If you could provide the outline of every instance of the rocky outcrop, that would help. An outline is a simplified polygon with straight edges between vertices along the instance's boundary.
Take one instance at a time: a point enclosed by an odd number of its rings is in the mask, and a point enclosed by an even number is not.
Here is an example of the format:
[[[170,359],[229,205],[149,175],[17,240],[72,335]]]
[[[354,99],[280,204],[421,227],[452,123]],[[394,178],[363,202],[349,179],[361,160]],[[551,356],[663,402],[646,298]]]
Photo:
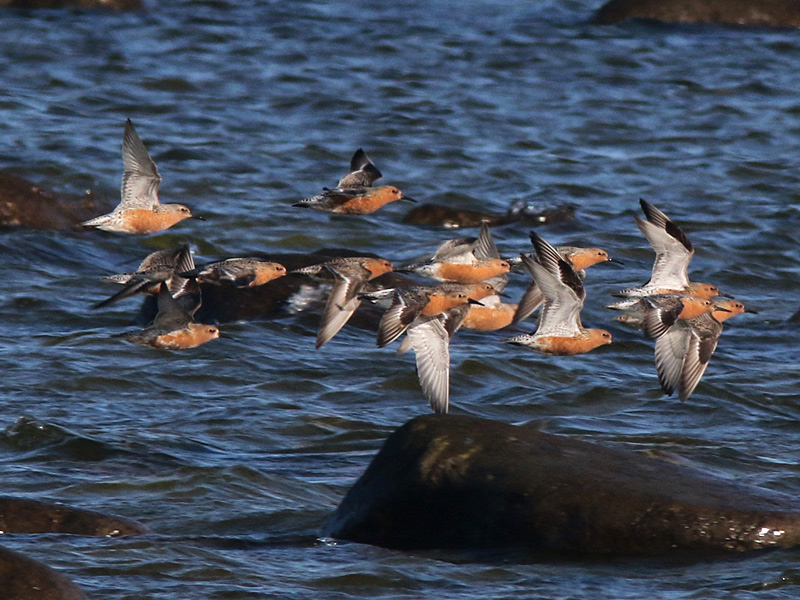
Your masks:
[[[599,9],[592,21],[597,24],[611,24],[630,19],[647,19],[670,23],[705,24],[719,24],[776,27],[800,27],[800,0],[610,0]]]
[[[24,498],[0,497],[0,531],[7,533],[61,533],[90,536],[114,537],[147,533],[147,528],[137,522],[93,511],[75,508],[68,506]]]
[[[397,548],[434,548],[525,547],[537,550],[580,553],[649,555],[679,552],[731,552],[793,546],[800,542],[800,505],[787,496],[717,478],[691,468],[613,448],[479,418],[451,415],[429,415],[415,418],[394,432],[323,528],[322,536]]]
[[[463,209],[459,209],[436,204],[421,204],[407,213],[403,219],[404,224],[422,225],[453,228],[464,227],[479,227],[483,221],[493,226],[517,222],[521,222],[533,225],[554,223],[574,220],[574,207],[570,205],[563,205],[547,209],[538,209],[529,207],[513,208],[503,215],[493,214]]]
[[[0,226],[11,227],[25,227],[35,229],[79,229],[79,223],[110,209],[108,203],[99,199],[90,191],[81,196],[61,198],[16,175],[0,171]]]
[[[0,546],[0,597],[4,600],[86,600],[86,596],[69,578],[44,564],[19,553]]]

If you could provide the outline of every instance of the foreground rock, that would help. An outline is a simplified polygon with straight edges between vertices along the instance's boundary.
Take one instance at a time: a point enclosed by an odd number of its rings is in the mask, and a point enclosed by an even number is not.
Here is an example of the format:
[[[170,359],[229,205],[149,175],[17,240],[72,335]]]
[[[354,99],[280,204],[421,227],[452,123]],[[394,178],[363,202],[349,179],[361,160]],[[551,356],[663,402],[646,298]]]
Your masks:
[[[7,533],[61,533],[90,536],[110,536],[139,535],[147,532],[147,528],[137,522],[93,511],[85,510],[57,504],[22,498],[0,497],[0,531]]]
[[[109,209],[108,203],[99,199],[89,191],[86,195],[61,198],[16,175],[0,171],[0,226],[11,227],[25,227],[35,229],[79,229],[79,223]]]
[[[599,9],[593,21],[598,24],[611,24],[630,19],[645,19],[656,20],[669,23],[706,24],[721,24],[774,27],[800,27],[800,0],[610,0]]]
[[[697,470],[624,451],[484,419],[450,415],[431,415],[415,418],[394,432],[323,528],[323,536],[395,548],[443,548],[518,547],[565,552],[652,555],[679,551],[728,552],[793,546],[800,542],[800,505],[787,496],[715,478]]]
[[[0,547],[0,597],[4,600],[86,600],[84,593],[67,577],[46,565],[17,552]]]

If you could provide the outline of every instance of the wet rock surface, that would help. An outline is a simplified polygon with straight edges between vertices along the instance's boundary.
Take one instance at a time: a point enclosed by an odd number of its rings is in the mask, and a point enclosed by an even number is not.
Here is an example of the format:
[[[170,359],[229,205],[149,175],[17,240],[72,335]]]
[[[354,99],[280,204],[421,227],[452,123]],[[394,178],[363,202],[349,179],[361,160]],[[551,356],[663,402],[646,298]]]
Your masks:
[[[63,574],[40,562],[14,551],[0,546],[0,597],[4,600],[86,600],[86,597],[79,587]]]
[[[394,432],[323,528],[323,536],[401,549],[446,548],[525,547],[536,550],[596,554],[652,555],[679,552],[720,553],[793,546],[800,542],[800,505],[788,496],[713,477],[699,470],[613,448],[479,418],[453,415],[429,415],[415,418]]]
[[[465,209],[461,209],[435,204],[422,204],[409,211],[402,220],[404,224],[431,226],[452,228],[469,227],[479,227],[483,221],[490,225],[495,226],[518,222],[534,225],[549,224],[575,220],[575,207],[567,204],[548,208],[540,208],[523,206],[519,207],[513,207],[505,214],[493,214]]]
[[[91,536],[110,536],[137,535],[147,533],[147,528],[138,522],[98,512],[24,498],[0,497],[0,531],[7,533],[61,533]]]
[[[5,172],[0,172],[0,227],[25,227],[33,229],[79,229],[78,224],[111,208],[107,202],[98,198],[91,192],[78,196],[61,197],[30,182],[19,176]]]
[[[800,27],[800,1],[796,0],[612,0],[601,6],[592,21],[597,24],[611,24],[630,19],[645,19],[661,21],[667,23],[707,24],[718,24],[775,27]]]

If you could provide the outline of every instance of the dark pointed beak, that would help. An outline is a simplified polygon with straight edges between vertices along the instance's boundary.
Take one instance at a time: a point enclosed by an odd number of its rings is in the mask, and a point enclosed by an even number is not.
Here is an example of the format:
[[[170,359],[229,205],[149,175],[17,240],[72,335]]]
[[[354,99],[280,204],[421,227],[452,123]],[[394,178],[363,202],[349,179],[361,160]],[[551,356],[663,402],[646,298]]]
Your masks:
[[[504,292],[496,292],[496,295],[500,296],[502,298],[510,298],[510,295]]]
[[[206,217],[205,217],[201,215],[193,215],[193,218],[197,219],[195,220],[205,221],[207,220]]]
[[[746,313],[755,314],[759,314],[759,312],[755,310],[747,308],[745,308],[744,312]]]
[[[413,203],[417,203],[418,202],[416,199],[406,196],[404,196],[400,199],[405,200]]]
[[[477,300],[471,299],[473,298],[468,298],[468,304],[472,304],[481,306],[485,306],[483,303]]]
[[[718,296],[731,299],[734,299],[734,296],[724,293],[719,293]]]
[[[608,261],[606,262],[609,262],[620,265],[624,266],[625,263],[617,259],[609,257]]]
[[[731,310],[715,305],[714,307],[714,311],[725,312],[732,312]]]

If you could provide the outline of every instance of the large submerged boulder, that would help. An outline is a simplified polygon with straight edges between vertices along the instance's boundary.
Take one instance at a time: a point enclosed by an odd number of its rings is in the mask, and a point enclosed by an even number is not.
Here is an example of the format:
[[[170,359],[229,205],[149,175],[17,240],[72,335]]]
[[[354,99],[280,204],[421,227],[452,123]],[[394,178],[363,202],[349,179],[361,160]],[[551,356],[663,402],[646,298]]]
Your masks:
[[[535,550],[584,553],[650,555],[677,552],[730,552],[793,546],[800,542],[800,505],[790,497],[711,476],[699,470],[613,448],[474,417],[451,415],[429,415],[416,418],[395,431],[322,529],[322,536],[403,549],[507,547],[526,547]]]
[[[592,21],[597,24],[611,24],[630,19],[647,19],[670,23],[705,24],[721,24],[772,27],[800,27],[800,0],[610,0],[599,9]]]
[[[78,224],[103,212],[110,210],[108,203],[90,192],[79,196],[61,197],[30,182],[19,176],[5,172],[0,172],[0,226],[11,227],[25,227],[35,229],[79,229]]]
[[[437,204],[421,204],[407,213],[403,219],[403,224],[422,225],[451,228],[472,227],[478,227],[484,222],[494,226],[503,225],[516,222],[521,222],[531,225],[540,225],[571,221],[575,219],[575,206],[565,204],[549,208],[540,208],[524,206],[511,208],[507,213],[501,215],[456,208]]]
[[[98,512],[30,499],[10,497],[0,497],[0,531],[7,533],[61,533],[90,536],[112,537],[143,534],[148,531],[146,527],[138,522]]]
[[[68,577],[40,562],[19,553],[0,546],[0,597],[4,600],[86,600],[85,594]]]

